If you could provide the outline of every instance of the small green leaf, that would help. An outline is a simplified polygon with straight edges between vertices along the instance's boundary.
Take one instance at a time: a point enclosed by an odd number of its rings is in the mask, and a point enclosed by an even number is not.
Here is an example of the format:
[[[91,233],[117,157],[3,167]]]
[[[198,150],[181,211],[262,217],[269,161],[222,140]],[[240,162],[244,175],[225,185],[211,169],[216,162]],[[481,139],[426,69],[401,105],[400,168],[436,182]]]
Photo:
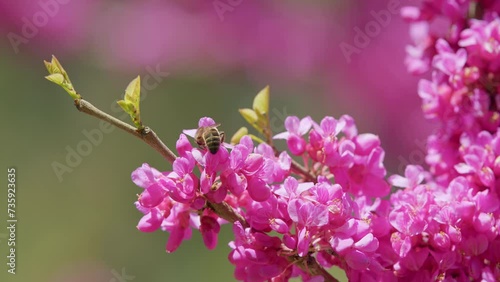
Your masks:
[[[58,73],[53,73],[45,77],[46,79],[58,85],[62,86],[62,85],[64,82],[64,76],[62,74]]]
[[[258,118],[256,123],[260,129],[261,133],[267,136],[270,130],[269,125],[269,114],[268,116],[269,110],[269,86],[267,86],[259,92],[255,97],[253,103],[253,109],[256,114]]]
[[[124,100],[116,101],[122,108],[125,112],[129,114],[135,126],[139,129],[143,127],[140,117],[140,75],[130,82],[125,91]]]
[[[243,118],[251,125],[260,132],[262,133],[263,131],[263,129],[259,123],[259,118],[257,114],[254,110],[250,109],[246,108],[248,109],[239,109],[239,111]]]
[[[125,91],[125,100],[129,101],[133,103],[138,106],[139,105],[140,97],[140,76],[138,76],[130,82]]]
[[[242,137],[248,134],[248,129],[245,127],[241,127],[232,137],[230,141],[231,144],[235,144],[239,143]]]
[[[267,86],[259,92],[255,97],[253,103],[253,109],[259,116],[264,117],[268,115],[269,111],[269,98],[270,94],[269,90],[269,86]]]
[[[81,99],[81,97],[75,90],[70,80],[68,75],[60,63],[55,56],[52,56],[51,62],[44,61],[44,65],[45,65],[49,73],[50,74],[44,78],[60,86],[75,100]]]
[[[249,134],[249,135],[251,138],[253,140],[259,143],[259,144],[262,143],[266,143],[265,141],[258,137],[252,134]]]
[[[242,116],[248,123],[253,124],[257,122],[258,121],[258,117],[256,113],[251,109],[246,108],[244,109],[239,109],[239,111]]]
[[[67,73],[62,66],[56,57],[53,54],[52,58],[51,63],[58,71],[60,73],[64,76],[65,80],[70,84],[71,84],[71,82]]]
[[[123,100],[116,101],[124,111],[130,115],[133,115],[135,111],[135,107],[134,106],[131,102]]]
[[[55,66],[52,65],[51,62],[48,62],[44,60],[44,63],[50,75],[51,74],[58,73],[58,72]]]

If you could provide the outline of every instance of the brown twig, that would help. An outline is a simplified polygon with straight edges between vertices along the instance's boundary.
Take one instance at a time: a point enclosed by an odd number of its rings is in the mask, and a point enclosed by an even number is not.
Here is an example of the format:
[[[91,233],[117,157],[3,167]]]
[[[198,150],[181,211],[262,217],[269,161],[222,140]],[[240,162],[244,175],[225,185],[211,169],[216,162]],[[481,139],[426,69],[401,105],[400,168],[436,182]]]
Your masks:
[[[305,257],[299,257],[298,255],[292,256],[287,256],[288,261],[296,265],[300,268],[305,272],[310,274],[312,276],[322,276],[325,282],[340,282],[335,278],[321,266],[317,262],[315,258],[310,254]]]
[[[237,212],[228,204],[225,202],[219,203],[215,203],[208,201],[207,202],[207,206],[215,212],[222,218],[232,223],[239,221],[242,225],[245,228],[250,227],[248,223],[243,216],[242,216]]]
[[[301,175],[305,178],[306,181],[315,182],[317,182],[317,178],[309,171],[306,169],[301,165],[299,163],[292,159],[291,166],[291,171],[294,173]]]
[[[75,100],[75,105],[78,110],[85,113],[107,122],[137,137],[142,140],[158,152],[166,159],[171,163],[175,162],[176,156],[161,140],[151,128],[147,127],[141,128],[143,129],[138,129],[108,114],[104,112],[97,108],[87,101],[82,99],[77,99],[79,100]]]

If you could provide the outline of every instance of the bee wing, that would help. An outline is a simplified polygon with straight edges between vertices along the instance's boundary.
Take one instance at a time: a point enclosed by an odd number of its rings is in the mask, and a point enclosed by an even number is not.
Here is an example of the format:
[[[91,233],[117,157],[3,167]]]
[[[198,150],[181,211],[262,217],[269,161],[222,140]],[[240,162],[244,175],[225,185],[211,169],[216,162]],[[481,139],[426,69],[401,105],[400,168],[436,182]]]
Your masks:
[[[197,130],[198,129],[186,129],[188,130],[183,130],[183,133],[193,138],[195,138],[195,137]]]
[[[235,145],[233,145],[229,143],[223,142],[222,144],[224,147],[232,150],[233,149]]]

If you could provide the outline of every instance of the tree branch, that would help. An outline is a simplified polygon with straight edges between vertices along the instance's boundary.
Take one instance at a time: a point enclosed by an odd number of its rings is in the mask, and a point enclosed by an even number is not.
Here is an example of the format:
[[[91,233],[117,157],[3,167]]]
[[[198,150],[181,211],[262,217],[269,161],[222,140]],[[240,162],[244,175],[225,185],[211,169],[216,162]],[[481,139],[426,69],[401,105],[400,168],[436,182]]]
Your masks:
[[[315,258],[310,254],[305,257],[299,257],[298,255],[292,256],[287,256],[288,261],[294,264],[300,268],[305,272],[310,274],[312,276],[323,276],[325,282],[340,282],[335,278],[321,266],[317,262]]]
[[[145,127],[141,129],[138,129],[108,114],[104,112],[97,108],[87,101],[83,99],[75,99],[75,105],[78,110],[92,116],[107,122],[137,137],[142,140],[158,152],[166,159],[171,163],[175,162],[176,155],[163,143],[152,129],[148,127]]]
[[[292,158],[291,167],[291,171],[294,173],[304,176],[306,181],[315,182],[317,182],[317,178],[309,171],[304,168],[304,167],[294,160]]]
[[[219,203],[215,203],[208,201],[207,202],[208,207],[214,211],[218,215],[229,222],[233,223],[237,221],[241,223],[244,228],[250,227],[248,223],[243,216],[242,216],[233,209],[230,205],[225,202]]]

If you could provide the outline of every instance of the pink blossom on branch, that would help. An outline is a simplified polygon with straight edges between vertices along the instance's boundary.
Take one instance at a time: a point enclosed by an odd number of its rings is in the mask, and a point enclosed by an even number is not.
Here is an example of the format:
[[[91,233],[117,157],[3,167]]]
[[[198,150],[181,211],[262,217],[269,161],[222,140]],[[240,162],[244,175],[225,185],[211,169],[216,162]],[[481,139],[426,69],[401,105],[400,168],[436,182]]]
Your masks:
[[[213,203],[225,203],[244,218],[233,223],[234,240],[230,242],[229,260],[235,267],[235,279],[247,281],[286,280],[295,277],[313,281],[322,279],[299,267],[306,260],[314,259],[321,267],[328,268],[335,265],[343,269],[351,281],[500,281],[500,106],[498,62],[500,57],[498,6],[489,1],[423,1],[421,8],[405,8],[402,15],[412,23],[416,46],[410,50],[409,70],[417,75],[431,70],[432,78],[420,80],[418,92],[421,99],[424,116],[437,124],[437,130],[428,139],[426,159],[429,169],[416,165],[407,165],[404,176],[392,175],[386,181],[385,154],[378,136],[368,133],[358,133],[353,117],[345,115],[338,119],[328,116],[317,122],[310,118],[286,117],[285,131],[270,137],[286,140],[287,150],[279,153],[270,143],[254,144],[251,136],[242,136],[236,144],[223,144],[215,153],[192,146],[185,134],[181,134],[177,143],[178,158],[174,161],[172,171],[160,172],[145,164],[132,174],[133,181],[143,189],[135,206],[144,214],[138,225],[140,231],[150,232],[160,228],[170,233],[166,251],[172,252],[185,240],[190,238],[192,229],[199,229],[208,249],[216,248],[220,224],[228,223],[209,206]],[[446,18],[447,31],[431,29],[436,18]],[[214,126],[216,122],[209,118],[201,118],[197,126]],[[398,189],[390,195],[390,184]],[[290,155],[302,160],[298,164]]]
[[[388,204],[371,204],[372,200],[354,201],[353,197],[362,195],[366,190],[368,194],[387,195],[389,186],[384,180],[383,156],[378,138],[374,135],[358,134],[352,117],[345,116],[338,120],[328,116],[318,125],[308,117],[299,122],[299,118],[289,117],[286,123],[287,132],[276,136],[302,138],[304,164],[311,162],[312,171],[317,177],[316,182],[304,182],[300,175],[293,176],[290,167],[290,158],[285,151],[276,156],[272,147],[264,143],[256,146],[248,135],[241,138],[238,144],[220,148],[215,154],[192,146],[184,134],[180,135],[177,145],[179,157],[174,161],[172,171],[160,172],[146,164],[134,171],[132,177],[135,183],[144,189],[136,204],[138,209],[145,214],[138,227],[141,231],[150,232],[160,228],[171,234],[167,244],[167,251],[172,252],[185,240],[191,238],[191,229],[199,229],[208,249],[215,248],[220,225],[227,222],[206,207],[206,201],[229,203],[236,210],[241,213],[251,228],[247,229],[235,224],[235,229],[246,234],[246,240],[257,240],[245,248],[238,239],[229,245],[234,249],[230,261],[236,265],[236,276],[246,280],[299,275],[307,277],[305,273],[288,261],[316,253],[321,256],[320,265],[327,266],[335,264],[357,275],[361,272],[370,271],[384,272],[378,251],[379,238],[388,238],[389,226],[386,217]],[[198,126],[210,126],[216,124],[211,118],[201,118]],[[273,248],[254,249],[259,242],[266,244],[272,243]],[[266,237],[265,232],[276,231],[281,237]],[[259,278],[252,278],[260,266]],[[338,184],[334,184],[333,179],[342,179]],[[311,144],[302,137],[309,136]],[[328,151],[326,155],[321,156],[320,151]],[[288,142],[292,147],[296,144]]]

